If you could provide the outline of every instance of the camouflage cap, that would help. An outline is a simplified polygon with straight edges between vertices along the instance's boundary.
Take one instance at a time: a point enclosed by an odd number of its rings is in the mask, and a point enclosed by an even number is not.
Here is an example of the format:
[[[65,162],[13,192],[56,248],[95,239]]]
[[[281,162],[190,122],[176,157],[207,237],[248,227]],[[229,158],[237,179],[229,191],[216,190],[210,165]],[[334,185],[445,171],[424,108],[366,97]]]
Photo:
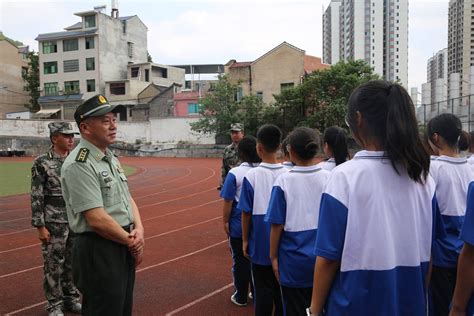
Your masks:
[[[68,134],[80,134],[73,130],[71,123],[67,122],[52,122],[48,124],[48,127],[50,131],[50,135],[57,134],[55,133]]]
[[[99,94],[92,97],[87,100],[80,105],[79,105],[74,114],[74,118],[78,125],[83,120],[89,117],[95,117],[104,115],[111,112],[117,113],[123,107],[119,105],[111,105],[108,101],[104,96]]]
[[[231,131],[243,131],[244,129],[244,125],[241,123],[233,123],[235,124],[231,124],[230,132]]]

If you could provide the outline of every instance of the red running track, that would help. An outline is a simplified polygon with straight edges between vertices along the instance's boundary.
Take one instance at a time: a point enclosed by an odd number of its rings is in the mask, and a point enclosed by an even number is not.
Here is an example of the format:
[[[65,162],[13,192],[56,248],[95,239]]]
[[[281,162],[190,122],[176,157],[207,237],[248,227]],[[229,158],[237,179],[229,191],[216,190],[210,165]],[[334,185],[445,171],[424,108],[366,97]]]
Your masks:
[[[122,163],[137,167],[139,172],[129,177],[129,185],[133,196],[138,204],[145,228],[146,245],[144,262],[138,267],[134,296],[134,315],[183,315],[191,313],[195,315],[252,315],[252,306],[238,307],[229,302],[233,292],[231,272],[231,257],[221,221],[221,202],[216,189],[220,179],[220,159],[148,158],[121,158]],[[0,198],[0,315],[47,315],[44,309],[45,300],[42,288],[42,260],[40,248],[35,229],[30,226],[29,194]],[[1,158],[0,162],[9,161],[32,161],[32,158]]]

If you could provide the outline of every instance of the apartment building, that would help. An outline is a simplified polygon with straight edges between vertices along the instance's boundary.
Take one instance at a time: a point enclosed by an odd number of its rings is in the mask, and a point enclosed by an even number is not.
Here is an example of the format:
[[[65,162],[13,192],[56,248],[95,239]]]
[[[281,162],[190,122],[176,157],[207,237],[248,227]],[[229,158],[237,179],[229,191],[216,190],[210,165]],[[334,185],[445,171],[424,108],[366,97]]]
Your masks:
[[[118,9],[112,17],[102,12],[105,7],[99,7],[94,10],[75,13],[80,21],[66,28],[61,32],[39,34],[36,39],[39,44],[40,83],[41,95],[39,102],[42,108],[39,114],[53,115],[55,114],[64,119],[70,119],[78,104],[98,93],[106,94],[106,83],[116,80],[126,80],[130,64],[147,63],[147,26],[136,16],[118,17]],[[121,119],[126,119],[126,113],[122,113]]]
[[[9,117],[8,113],[18,113],[11,117],[22,117],[25,115],[20,112],[26,112],[29,110],[24,106],[29,103],[30,97],[27,91],[24,91],[25,82],[22,78],[22,73],[28,72],[28,63],[27,56],[29,51],[28,46],[22,46],[18,47],[17,43],[0,33],[0,115],[0,119]]]
[[[446,48],[439,51],[430,58],[428,59],[427,66],[427,80],[426,85],[423,86],[422,91],[422,100],[427,103],[422,104],[431,104],[444,101],[448,98],[448,49]]]
[[[247,95],[254,94],[261,98],[265,103],[269,104],[275,101],[273,94],[280,94],[282,90],[293,87],[300,84],[306,75],[315,71],[324,69],[330,66],[322,63],[321,58],[306,55],[305,51],[285,42],[279,45],[252,62],[238,62],[234,60],[229,61],[225,66],[225,72],[233,83],[239,83],[239,90],[237,94],[237,99]]]
[[[340,60],[363,60],[373,68],[375,72],[390,81],[398,81],[406,87],[408,80],[408,0],[333,0],[323,14],[323,61],[332,64]]]

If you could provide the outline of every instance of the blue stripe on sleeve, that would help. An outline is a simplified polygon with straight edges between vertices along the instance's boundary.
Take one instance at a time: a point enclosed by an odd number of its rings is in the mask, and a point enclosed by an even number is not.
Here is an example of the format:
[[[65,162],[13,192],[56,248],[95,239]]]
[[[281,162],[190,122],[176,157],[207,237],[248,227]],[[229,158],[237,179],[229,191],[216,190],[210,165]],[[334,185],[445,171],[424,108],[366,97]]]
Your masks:
[[[463,227],[460,236],[463,241],[469,244],[474,246],[474,182],[471,182],[468,189],[467,200],[467,204]]]
[[[238,203],[237,208],[243,211],[243,212],[252,214],[253,213],[254,191],[253,187],[247,179],[245,176],[242,185],[240,198]]]
[[[437,200],[436,195],[435,195],[432,200],[433,223],[432,226],[432,243],[437,239],[441,239],[446,237],[446,234],[441,215],[439,207]]]
[[[234,174],[232,173],[228,173],[225,180],[224,184],[221,190],[220,195],[223,199],[230,201],[234,200],[235,199],[237,186],[236,185],[236,178]]]
[[[317,236],[314,253],[319,256],[332,260],[340,261],[342,257],[342,253],[344,244],[347,221],[348,213],[348,209],[339,201],[327,193],[323,193],[321,201]]]
[[[280,186],[274,186],[272,189],[270,200],[267,211],[266,212],[265,221],[274,224],[285,224],[286,220],[286,215],[287,207],[286,203],[285,194],[283,190],[282,190]]]

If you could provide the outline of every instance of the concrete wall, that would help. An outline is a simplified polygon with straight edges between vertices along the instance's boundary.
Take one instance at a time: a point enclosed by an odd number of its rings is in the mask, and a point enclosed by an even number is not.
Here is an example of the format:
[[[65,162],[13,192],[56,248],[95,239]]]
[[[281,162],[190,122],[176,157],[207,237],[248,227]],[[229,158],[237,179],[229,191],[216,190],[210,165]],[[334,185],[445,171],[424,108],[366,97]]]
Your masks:
[[[0,40],[0,87],[7,87],[7,89],[0,88],[0,118],[5,118],[5,113],[25,111],[27,108],[23,105],[29,103],[29,99],[28,92],[22,91],[25,84],[22,78],[22,67],[28,68],[27,61],[22,59],[18,51],[18,48],[13,45],[6,40]]]
[[[215,144],[214,135],[205,136],[197,134],[191,131],[189,123],[197,120],[199,118],[166,118],[164,119],[153,119],[147,122],[119,122],[117,134],[117,141],[123,142],[128,144],[143,143],[158,144],[163,143],[176,144],[182,142],[197,144]],[[0,120],[0,136],[15,137],[41,137],[45,138],[49,137],[49,130],[47,126],[50,120]],[[71,122],[74,128],[77,130],[75,122]]]

